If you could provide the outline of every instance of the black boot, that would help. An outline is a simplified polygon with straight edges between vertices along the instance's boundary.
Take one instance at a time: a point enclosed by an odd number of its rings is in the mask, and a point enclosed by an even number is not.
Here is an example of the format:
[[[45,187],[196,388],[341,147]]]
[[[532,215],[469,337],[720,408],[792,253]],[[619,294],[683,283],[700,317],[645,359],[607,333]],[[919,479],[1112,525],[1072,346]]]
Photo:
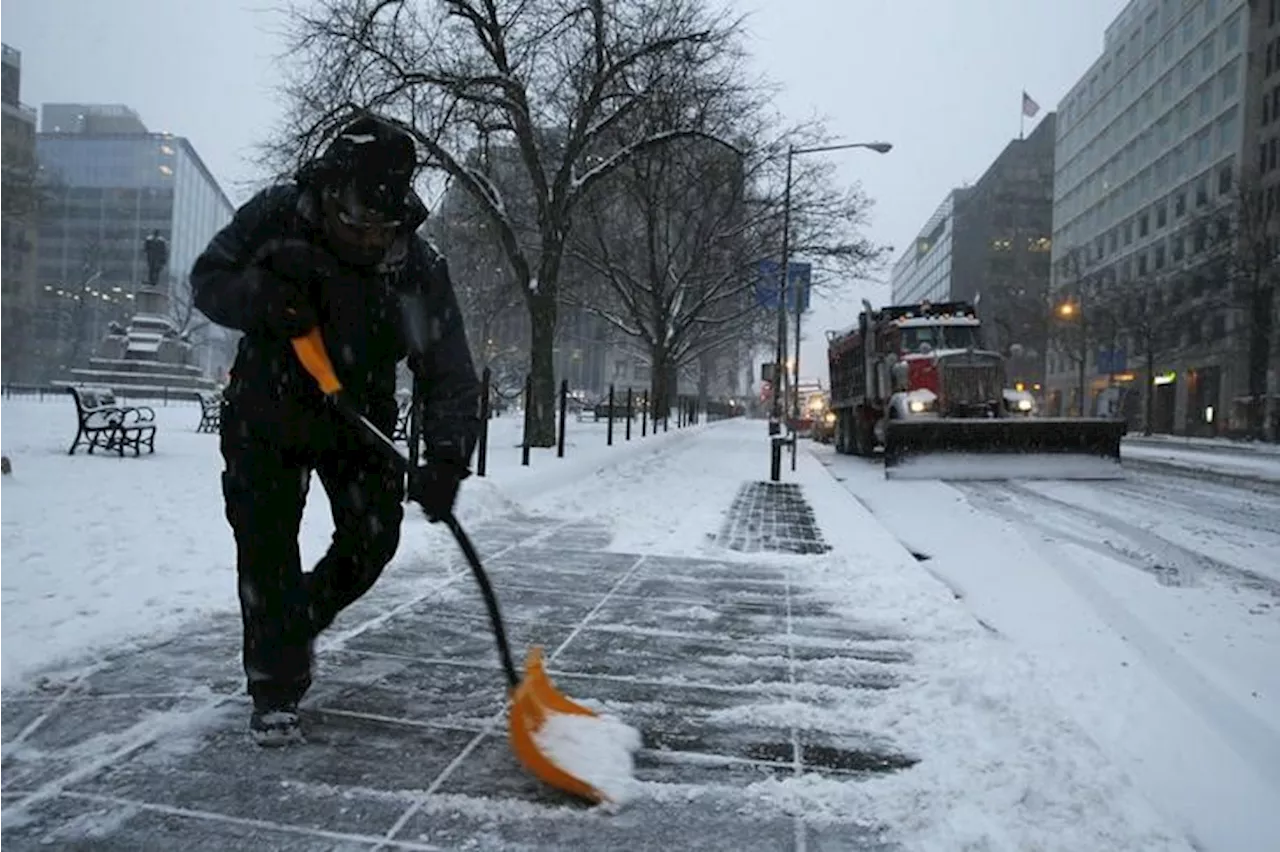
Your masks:
[[[256,698],[250,721],[250,733],[256,743],[263,747],[280,747],[304,741],[297,711],[297,701],[269,701]]]

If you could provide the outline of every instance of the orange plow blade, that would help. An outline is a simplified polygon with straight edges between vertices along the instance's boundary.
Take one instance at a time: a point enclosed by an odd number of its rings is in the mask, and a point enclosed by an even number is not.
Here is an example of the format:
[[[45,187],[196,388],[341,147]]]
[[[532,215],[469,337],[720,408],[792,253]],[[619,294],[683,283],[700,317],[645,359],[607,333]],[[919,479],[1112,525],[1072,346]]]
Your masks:
[[[551,786],[593,802],[603,802],[607,797],[590,784],[565,771],[539,748],[536,737],[551,713],[597,716],[593,711],[573,701],[558,691],[546,673],[541,648],[534,646],[526,659],[524,678],[513,691],[508,716],[508,731],[510,743],[518,760],[531,774]]]

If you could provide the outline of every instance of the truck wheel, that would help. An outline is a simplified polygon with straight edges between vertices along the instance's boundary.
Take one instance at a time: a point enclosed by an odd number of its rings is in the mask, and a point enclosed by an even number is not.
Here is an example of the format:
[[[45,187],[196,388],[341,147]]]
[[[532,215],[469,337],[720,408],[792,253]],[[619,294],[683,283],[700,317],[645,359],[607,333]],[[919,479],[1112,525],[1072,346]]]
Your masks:
[[[874,435],[874,425],[861,418],[854,424],[855,438],[854,442],[856,454],[863,457],[870,457],[874,455],[875,440]]]

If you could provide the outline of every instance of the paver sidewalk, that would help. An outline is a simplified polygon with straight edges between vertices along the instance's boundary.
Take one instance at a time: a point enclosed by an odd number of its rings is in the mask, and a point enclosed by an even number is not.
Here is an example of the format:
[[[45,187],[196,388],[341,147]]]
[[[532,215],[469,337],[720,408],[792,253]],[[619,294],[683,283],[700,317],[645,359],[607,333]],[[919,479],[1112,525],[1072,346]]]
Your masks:
[[[161,645],[119,654],[29,692],[3,695],[3,841],[6,849],[568,849],[892,849],[885,827],[783,807],[752,791],[753,782],[808,773],[851,781],[908,767],[918,760],[878,733],[824,733],[769,723],[747,724],[732,710],[771,700],[821,708],[854,690],[872,704],[906,677],[913,657],[908,637],[850,620],[777,564],[605,553],[610,534],[590,524],[518,515],[472,530],[488,561],[515,650],[541,643],[549,654],[552,677],[567,694],[614,713],[643,732],[645,748],[636,757],[641,793],[615,814],[587,808],[541,785],[523,772],[507,748],[502,710],[504,685],[479,594],[461,562],[448,569],[396,570],[339,620],[321,651],[316,684],[302,707],[310,741],[305,747],[260,751],[244,735],[249,702],[240,691],[237,620],[226,616]],[[739,516],[720,532],[727,546],[750,552],[779,534],[747,535],[753,525]],[[744,493],[737,511],[759,511],[768,501]],[[795,528],[780,535],[794,545]]]

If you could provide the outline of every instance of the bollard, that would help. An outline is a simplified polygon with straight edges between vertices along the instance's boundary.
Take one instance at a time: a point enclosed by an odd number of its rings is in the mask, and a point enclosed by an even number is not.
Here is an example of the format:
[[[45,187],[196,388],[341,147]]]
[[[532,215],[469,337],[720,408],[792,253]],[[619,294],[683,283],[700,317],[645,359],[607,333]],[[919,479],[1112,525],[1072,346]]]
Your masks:
[[[522,466],[530,466],[530,419],[532,388],[532,376],[530,372],[526,377],[524,392],[524,418],[522,444]]]
[[[648,399],[649,393],[647,389],[642,393],[642,426],[641,437],[647,436],[649,419],[649,408]]]
[[[477,475],[481,477],[486,476],[487,468],[487,445],[490,415],[491,369],[486,366],[482,373],[480,412],[481,420],[477,451]]]
[[[782,444],[785,439],[778,437],[773,437],[770,441],[771,446],[770,455],[770,481],[775,482],[779,482],[781,477],[781,464]]]
[[[627,390],[626,403],[625,440],[630,441],[631,435],[633,412],[633,391],[629,386]]]
[[[608,404],[607,435],[607,445],[612,447],[613,441],[613,429],[615,392],[614,385],[611,383],[609,387]]]
[[[562,380],[559,396],[559,412],[557,457],[563,458],[565,453],[566,417],[567,406],[568,380]]]

